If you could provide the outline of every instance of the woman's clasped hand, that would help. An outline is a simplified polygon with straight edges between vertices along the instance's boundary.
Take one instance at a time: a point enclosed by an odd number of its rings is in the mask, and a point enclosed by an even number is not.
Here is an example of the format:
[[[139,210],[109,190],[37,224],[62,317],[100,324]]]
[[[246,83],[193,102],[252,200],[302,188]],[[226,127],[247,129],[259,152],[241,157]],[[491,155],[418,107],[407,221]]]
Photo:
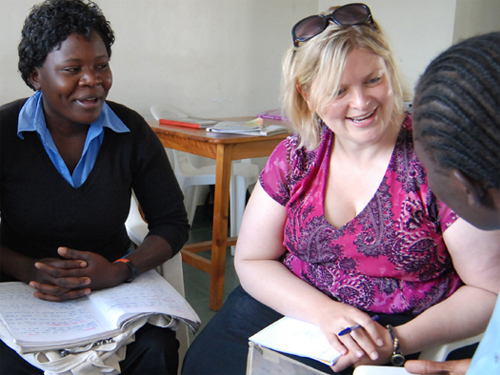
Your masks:
[[[36,269],[36,277],[28,284],[38,291],[34,295],[38,298],[50,301],[61,301],[76,298],[89,294],[93,290],[97,290],[123,282],[123,272],[122,267],[127,272],[128,268],[110,262],[101,255],[88,251],[80,251],[62,247],[58,249],[58,253],[63,259],[59,258],[41,259],[36,261],[34,265]]]

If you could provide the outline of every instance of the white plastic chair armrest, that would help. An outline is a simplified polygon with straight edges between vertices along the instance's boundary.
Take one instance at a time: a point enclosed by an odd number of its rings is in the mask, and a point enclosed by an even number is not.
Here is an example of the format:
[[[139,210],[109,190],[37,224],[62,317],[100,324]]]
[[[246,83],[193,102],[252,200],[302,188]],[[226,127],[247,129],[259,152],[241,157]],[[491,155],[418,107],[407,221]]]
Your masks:
[[[444,361],[452,351],[459,348],[468,346],[479,342],[482,338],[484,334],[481,334],[476,336],[457,341],[449,344],[442,345],[427,349],[421,352],[419,356],[419,359],[435,361]]]
[[[158,267],[159,274],[163,276],[184,298],[185,296],[184,281],[183,276],[182,257],[180,252],[164,263]]]

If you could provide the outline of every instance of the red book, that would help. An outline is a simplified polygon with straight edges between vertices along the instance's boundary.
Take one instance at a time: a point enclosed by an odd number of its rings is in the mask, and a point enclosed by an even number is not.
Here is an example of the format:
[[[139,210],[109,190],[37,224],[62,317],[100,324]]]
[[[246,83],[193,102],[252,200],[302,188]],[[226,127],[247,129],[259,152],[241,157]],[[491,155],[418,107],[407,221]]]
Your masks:
[[[187,121],[182,121],[167,119],[160,119],[159,122],[160,125],[176,126],[192,128],[197,129],[201,129],[215,124],[217,122],[212,120],[195,119],[191,119],[189,118],[185,120]],[[198,121],[195,120],[200,120]]]

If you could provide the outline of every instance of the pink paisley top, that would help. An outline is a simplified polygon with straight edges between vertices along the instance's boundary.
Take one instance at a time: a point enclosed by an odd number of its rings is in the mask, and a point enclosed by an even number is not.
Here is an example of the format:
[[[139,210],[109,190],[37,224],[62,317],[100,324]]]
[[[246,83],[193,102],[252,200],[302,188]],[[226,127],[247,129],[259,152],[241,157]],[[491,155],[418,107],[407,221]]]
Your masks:
[[[276,201],[286,207],[287,215],[283,243],[286,248],[282,261],[292,273],[337,300],[367,311],[391,314],[400,313],[417,314],[448,297],[462,284],[452,265],[451,260],[441,234],[457,219],[457,215],[435,197],[427,183],[426,172],[414,153],[411,128],[411,117],[407,116],[403,124],[384,178],[374,196],[365,208],[351,221],[339,228],[332,227],[324,216],[325,190],[334,135],[328,127],[323,127],[322,141],[319,147],[312,151],[297,148],[299,140],[297,135],[292,135],[278,145],[269,159],[260,177],[260,182],[266,192]]]

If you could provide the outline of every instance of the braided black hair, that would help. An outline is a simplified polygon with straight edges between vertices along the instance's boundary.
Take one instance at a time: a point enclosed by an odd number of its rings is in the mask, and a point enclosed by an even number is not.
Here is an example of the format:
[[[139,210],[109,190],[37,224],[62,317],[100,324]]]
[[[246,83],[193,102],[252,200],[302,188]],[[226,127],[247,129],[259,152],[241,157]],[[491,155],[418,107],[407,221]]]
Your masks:
[[[486,188],[500,188],[500,173],[492,173],[492,171],[500,171],[500,32],[495,32],[468,39],[451,47],[436,58],[427,68],[417,84],[413,106],[414,138],[418,140],[441,167],[461,170],[469,177],[484,184]]]
[[[29,79],[35,67],[42,67],[48,54],[55,48],[59,47],[72,33],[77,33],[89,39],[92,31],[96,31],[102,39],[110,58],[111,56],[111,47],[114,42],[114,34],[109,23],[96,3],[88,0],[46,0],[42,3],[34,6],[25,21],[22,31],[22,38],[18,47],[19,59],[18,68],[23,79],[30,88],[35,89]]]

